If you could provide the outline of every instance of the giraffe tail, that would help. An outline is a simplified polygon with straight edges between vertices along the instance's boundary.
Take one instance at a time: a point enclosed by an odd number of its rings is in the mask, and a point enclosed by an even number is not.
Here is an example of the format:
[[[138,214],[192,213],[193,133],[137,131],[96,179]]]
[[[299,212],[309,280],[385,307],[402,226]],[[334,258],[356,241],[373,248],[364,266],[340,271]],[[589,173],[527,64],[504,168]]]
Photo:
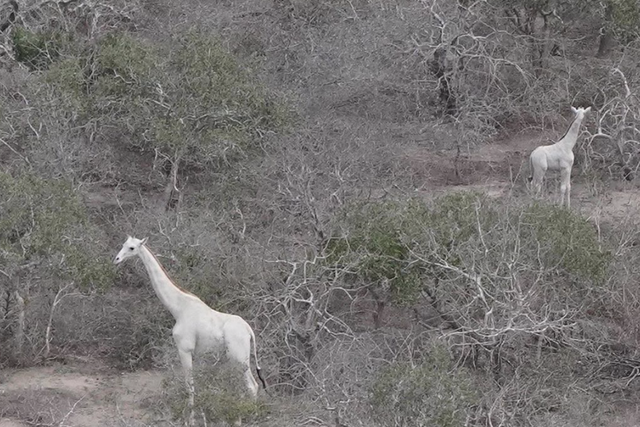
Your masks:
[[[257,344],[253,330],[250,326],[249,329],[251,335],[251,339],[253,343],[253,350],[256,367],[256,373],[262,384],[264,389],[266,389],[267,385],[261,373],[261,369],[258,362],[257,351]]]
[[[532,182],[533,178],[533,165],[532,160],[530,155],[529,160],[529,171],[528,182]]]

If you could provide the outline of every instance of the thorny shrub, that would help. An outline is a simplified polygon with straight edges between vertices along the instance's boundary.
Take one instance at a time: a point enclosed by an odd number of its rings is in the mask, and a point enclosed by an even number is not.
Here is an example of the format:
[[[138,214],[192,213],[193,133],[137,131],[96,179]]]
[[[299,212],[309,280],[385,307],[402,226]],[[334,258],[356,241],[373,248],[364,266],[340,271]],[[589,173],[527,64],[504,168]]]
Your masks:
[[[29,69],[33,71],[46,69],[51,64],[59,57],[65,35],[61,32],[57,31],[32,31],[24,27],[19,26],[14,29],[12,36],[12,42],[16,60],[26,65]]]
[[[146,148],[159,151],[172,159],[199,166],[221,159],[228,161],[255,148],[252,142],[266,133],[284,128],[290,120],[288,111],[282,102],[258,83],[221,44],[215,36],[196,30],[184,34],[179,38],[180,48],[167,48],[142,41],[125,33],[114,33],[103,38],[92,48],[85,49],[77,56],[65,59],[51,69],[46,80],[57,89],[61,98],[70,95],[77,97],[76,105],[86,107],[77,111],[79,126],[96,119],[104,126],[118,126],[133,148]]]
[[[420,291],[421,280],[417,270],[409,265],[411,258],[409,248],[403,239],[412,226],[411,222],[418,220],[419,216],[414,217],[421,208],[418,204],[403,205],[395,202],[383,202],[379,203],[358,203],[345,208],[339,215],[336,234],[328,241],[326,249],[328,265],[333,265],[347,271],[347,278],[358,281],[363,279],[374,287],[387,287],[394,302],[411,302]]]
[[[451,362],[448,352],[443,348],[434,346],[428,357],[414,364],[406,362],[396,362],[383,369],[371,388],[370,403],[381,424],[401,427],[420,426],[454,427],[464,425],[470,415],[472,407],[477,404],[480,396],[473,384],[471,375],[464,369],[458,368]]]
[[[368,285],[380,288],[387,287],[392,300],[396,302],[410,302],[418,295],[430,279],[442,279],[462,276],[473,279],[492,271],[490,282],[498,288],[504,277],[510,277],[506,269],[513,268],[506,261],[507,254],[520,257],[513,260],[532,272],[542,268],[550,273],[558,267],[567,274],[599,284],[606,279],[611,259],[611,252],[603,250],[596,231],[586,220],[571,212],[557,207],[537,204],[516,206],[502,205],[480,194],[459,192],[442,197],[429,206],[418,200],[403,202],[377,202],[361,203],[346,207],[336,218],[334,235],[328,242],[326,249],[328,264],[343,272],[347,278],[351,277],[366,281]]]
[[[0,309],[0,338],[5,338],[2,329],[7,328],[13,330],[0,344],[7,349],[14,349],[22,359],[21,363],[31,362],[29,358],[42,352],[38,349],[45,345],[49,352],[54,309],[61,299],[78,287],[87,290],[103,289],[110,286],[115,276],[110,259],[106,258],[99,243],[104,237],[99,229],[90,223],[85,207],[69,182],[63,180],[43,179],[29,172],[14,176],[2,171],[0,175],[0,187],[2,191],[0,202],[0,261],[2,265],[0,286],[5,302]],[[29,352],[24,347],[26,333],[29,337],[29,342],[33,347]],[[5,361],[11,351],[0,355],[0,363]],[[49,294],[51,298],[37,298]],[[15,335],[15,341],[10,340],[11,335]]]
[[[56,173],[78,173],[79,177],[90,176],[97,181],[113,179],[114,164],[95,166],[95,159],[89,161],[87,152],[97,152],[108,161],[116,156],[108,151],[131,150],[155,158],[153,165],[170,165],[184,176],[207,165],[224,168],[238,160],[260,153],[260,139],[275,132],[284,131],[294,122],[293,112],[282,97],[264,87],[249,69],[241,64],[222,44],[216,36],[203,30],[194,29],[180,33],[175,40],[179,47],[145,41],[125,32],[112,32],[91,41],[58,30],[50,33],[18,28],[14,32],[15,46],[19,60],[41,71],[21,89],[27,108],[9,94],[4,101],[10,107],[6,119],[7,135],[19,139],[45,162],[60,161],[61,166],[52,166]]]
[[[88,223],[88,217],[83,204],[69,183],[62,180],[51,180],[43,179],[29,173],[15,177],[5,173],[0,173],[0,186],[3,190],[3,198],[0,202],[0,248],[11,269],[40,258],[59,257],[59,262],[50,264],[50,268],[57,273],[70,278],[79,285],[103,288],[113,282],[114,270],[109,260],[94,257],[98,255],[93,251],[93,238],[99,235],[99,231]]]
[[[335,3],[298,1],[293,8],[279,4],[270,12],[246,13],[265,47],[262,51],[277,63],[277,79],[295,82],[302,98],[315,100],[327,117],[343,119],[345,128],[353,127],[354,102],[362,119],[379,118],[385,145],[390,131],[382,106],[408,103],[419,119],[440,125],[433,116],[440,81],[429,74],[426,66],[437,47],[446,45],[458,110],[455,135],[441,141],[466,141],[470,134],[489,135],[513,117],[541,122],[573,99],[588,100],[598,85],[576,78],[585,73],[581,46],[593,40],[598,29],[552,14],[551,36],[543,36],[549,42],[582,26],[591,32],[588,38],[563,38],[562,49],[551,56],[539,79],[534,75],[529,57],[541,37],[513,30],[508,14],[494,2],[401,2],[390,6],[366,1]],[[538,337],[542,354],[562,345],[581,346],[581,341],[568,338],[569,332],[580,334],[583,303],[590,299],[608,300],[595,291],[584,293],[583,283],[600,282],[608,273],[607,248],[577,215],[542,205],[540,212],[512,200],[487,203],[484,197],[461,195],[440,199],[432,205],[417,200],[414,217],[403,202],[363,208],[364,232],[348,221],[336,220],[342,230],[328,246],[332,286],[365,284],[386,291],[389,286],[397,288],[389,297],[400,303],[412,302],[424,289],[429,296],[421,302],[454,319],[449,336],[462,337],[458,346],[496,354],[491,360],[506,360],[501,375],[523,366],[522,355],[531,353],[531,337]],[[68,131],[94,147],[110,144],[158,151],[169,158],[182,148],[184,159],[200,166],[199,155],[208,162],[230,159],[249,150],[254,136],[273,131],[273,122],[237,112],[248,104],[270,112],[273,105],[256,96],[239,107],[231,102],[227,111],[215,111],[214,116],[191,116],[178,94],[194,92],[171,79],[181,75],[164,49],[129,35],[114,34],[110,40],[97,37],[95,47],[75,46],[57,58],[34,91],[22,91],[31,103],[28,116],[22,106],[15,109],[17,137],[28,140],[31,151],[50,142],[50,128],[40,118],[65,114]],[[274,311],[266,311],[265,330],[282,338],[295,315],[310,318],[332,315],[308,293],[309,283],[327,282],[326,268],[315,278],[290,281],[301,290],[274,301],[272,288],[250,301],[262,309],[273,301]],[[200,272],[212,259],[197,250],[176,251],[180,274],[197,277],[193,285],[207,284]],[[558,406],[533,403],[514,375],[513,396],[504,410],[511,415],[515,405],[530,404],[516,415],[524,423],[540,407],[551,412]],[[342,319],[332,318],[333,322],[311,322],[301,335],[307,347],[322,347],[332,334],[326,332]],[[272,347],[280,360],[295,359],[304,371],[313,374],[304,357],[286,347],[298,332],[295,328],[282,339],[274,339]],[[308,137],[320,146],[335,128],[310,108],[309,117],[318,122]],[[122,57],[136,65],[137,46],[155,55],[159,67],[128,69]],[[150,328],[137,328],[130,355],[137,356],[136,346],[147,347]],[[372,188],[378,189],[388,182],[397,183],[394,168],[375,170],[381,177]],[[343,164],[326,169],[318,162],[317,176],[348,175]],[[282,13],[295,20],[298,43],[290,43],[292,33],[278,20]],[[371,145],[363,143],[357,154],[356,166],[368,161]],[[193,148],[192,142],[211,131],[216,142]],[[225,31],[248,24],[235,12],[232,24],[220,24]],[[599,351],[602,335],[598,330],[585,339]],[[572,243],[577,231],[592,253],[581,251]],[[255,228],[253,238],[262,231],[271,235],[263,253],[271,253],[274,232]],[[72,138],[62,138],[60,144],[66,153],[77,144]],[[154,124],[153,132],[143,132],[140,117]],[[273,188],[286,189],[291,183],[273,178]],[[397,114],[398,128],[404,128],[411,117]],[[345,373],[338,362],[334,372],[359,379],[362,374]],[[526,2],[502,2],[522,12]],[[138,207],[134,215],[114,215],[113,223],[139,215]],[[363,186],[356,181],[346,181],[356,195]],[[33,136],[25,123],[32,123],[42,134]],[[288,252],[294,265],[309,264]],[[236,193],[214,194],[217,199],[237,197]],[[411,372],[398,368],[398,376],[411,378]],[[164,85],[162,74],[166,69],[173,73]],[[537,258],[538,243],[546,252],[543,258]],[[229,12],[231,2],[214,6]],[[437,374],[426,369],[419,374],[429,378]],[[197,72],[192,87],[202,88]],[[36,103],[48,95],[46,109]],[[424,141],[435,146],[435,138],[430,134]],[[378,46],[392,46],[395,56]],[[283,324],[272,321],[282,311]],[[470,366],[481,368],[472,354]],[[300,216],[291,215],[291,222],[300,224]],[[391,352],[401,345],[394,343],[385,348]],[[561,256],[558,271],[552,257]],[[188,227],[176,220],[175,227],[181,230]],[[177,139],[186,128],[183,146]],[[339,95],[347,99],[341,112]],[[549,220],[557,224],[549,229],[543,226]],[[354,338],[345,327],[345,341]],[[126,332],[131,325],[114,324]],[[573,232],[563,233],[565,223]],[[206,121],[207,131],[197,127]],[[401,28],[392,35],[388,28]]]
[[[532,239],[540,244],[540,258],[544,266],[551,269],[557,266],[583,279],[589,280],[594,284],[600,284],[607,279],[608,269],[612,260],[612,254],[610,250],[604,249],[594,226],[584,218],[575,214],[568,210],[539,204],[534,204],[523,212],[521,230],[521,237]]]

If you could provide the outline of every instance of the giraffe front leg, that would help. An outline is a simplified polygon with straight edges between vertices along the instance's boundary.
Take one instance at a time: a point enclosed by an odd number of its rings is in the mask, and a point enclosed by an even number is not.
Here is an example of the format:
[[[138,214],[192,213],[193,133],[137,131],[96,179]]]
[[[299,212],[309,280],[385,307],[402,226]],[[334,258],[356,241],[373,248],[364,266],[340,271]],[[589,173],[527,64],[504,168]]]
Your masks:
[[[192,368],[192,353],[189,351],[185,351],[178,349],[180,361],[182,366],[189,395],[188,406],[189,404],[189,414],[188,425],[191,427],[195,425],[195,416],[194,412],[195,398],[195,391],[193,375]]]
[[[567,202],[567,208],[570,209],[570,190],[571,186],[570,181],[571,168],[566,168],[561,170],[561,196],[560,205],[563,206],[565,197]]]
[[[540,167],[536,167],[533,172],[532,185],[533,196],[537,199],[541,197],[543,183],[544,177],[546,170]]]

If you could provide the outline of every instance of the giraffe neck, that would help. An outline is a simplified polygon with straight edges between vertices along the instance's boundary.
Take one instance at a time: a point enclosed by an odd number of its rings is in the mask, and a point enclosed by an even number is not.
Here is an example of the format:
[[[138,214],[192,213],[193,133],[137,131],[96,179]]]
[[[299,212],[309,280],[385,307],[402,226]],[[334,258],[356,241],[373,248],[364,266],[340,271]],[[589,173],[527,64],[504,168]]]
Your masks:
[[[566,147],[570,150],[572,150],[577,141],[578,135],[579,135],[579,131],[583,117],[577,116],[574,120],[565,134],[558,143]]]
[[[139,255],[143,262],[148,273],[152,285],[156,294],[162,303],[171,313],[176,320],[183,313],[185,305],[185,300],[190,296],[175,285],[168,276],[165,270],[151,251],[142,245]]]

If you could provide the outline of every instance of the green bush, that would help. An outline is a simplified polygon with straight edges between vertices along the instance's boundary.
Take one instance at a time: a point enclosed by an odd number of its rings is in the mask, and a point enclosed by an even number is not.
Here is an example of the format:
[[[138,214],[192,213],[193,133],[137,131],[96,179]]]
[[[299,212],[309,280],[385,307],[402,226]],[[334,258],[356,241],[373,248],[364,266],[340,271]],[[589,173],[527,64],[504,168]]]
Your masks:
[[[469,245],[476,246],[481,233],[487,233],[494,229],[500,219],[500,212],[496,211],[495,203],[489,204],[482,194],[475,192],[454,192],[441,197],[435,200],[428,214],[423,220],[422,229],[429,238],[425,241],[424,236],[417,236],[416,239],[435,256],[446,261],[453,266],[459,267],[463,265],[462,257],[466,254],[464,248]]]
[[[354,265],[357,273],[367,281],[377,285],[388,283],[392,300],[399,303],[413,302],[421,290],[426,277],[439,273],[429,262],[436,259],[444,259],[452,265],[460,266],[465,252],[462,248],[478,236],[479,230],[491,229],[499,218],[497,212],[486,204],[479,193],[458,192],[437,199],[430,208],[421,200],[410,200],[406,202],[362,202],[347,207],[338,215],[336,231],[327,246],[327,262],[332,265]],[[424,256],[421,260],[416,260],[416,255]]]
[[[28,66],[32,71],[45,69],[59,57],[65,36],[61,32],[53,31],[33,32],[21,26],[17,26],[12,33],[12,42],[16,60]]]
[[[86,219],[81,202],[76,196],[68,182],[42,179],[33,174],[25,174],[21,176],[14,177],[7,173],[0,173],[0,186],[3,190],[2,207],[2,215],[0,215],[0,245],[6,249],[22,247],[25,259],[35,254],[46,254],[48,250],[62,247],[64,243],[62,238],[67,230],[75,224],[81,225],[86,223]]]
[[[418,295],[421,285],[421,278],[417,270],[409,265],[411,255],[405,238],[407,230],[411,229],[419,216],[425,214],[425,208],[417,202],[409,203],[405,205],[397,202],[381,202],[377,203],[359,203],[345,208],[338,219],[340,230],[329,240],[326,250],[328,255],[327,260],[328,265],[353,265],[357,274],[375,286],[380,286],[387,282],[393,300],[397,302],[410,302]]]
[[[119,129],[124,140],[135,147],[157,150],[177,161],[198,166],[222,159],[228,161],[256,148],[254,140],[268,132],[285,129],[293,117],[284,103],[268,91],[225,49],[217,38],[201,31],[190,31],[178,38],[179,46],[154,45],[125,33],[113,33],[101,39],[94,45],[83,49],[76,47],[62,63],[52,68],[45,77],[45,82],[55,88],[60,98],[74,97],[76,105],[83,106],[77,118],[81,125],[88,121],[97,121],[106,126]]]
[[[435,236],[437,244],[450,247],[453,242],[464,242],[478,235],[479,229],[489,229],[488,223],[497,219],[495,210],[485,202],[484,198],[480,193],[472,192],[454,192],[441,197],[435,200],[426,220]]]
[[[44,179],[33,174],[27,173],[15,177],[7,173],[0,172],[0,187],[2,191],[0,198],[0,250],[12,269],[30,261],[47,259],[56,273],[61,274],[81,285],[103,287],[112,283],[114,271],[109,259],[97,257],[100,247],[92,240],[97,230],[89,224],[87,215],[81,200],[67,181]],[[54,257],[60,257],[60,262],[50,262]]]
[[[521,246],[519,262],[523,265],[535,265],[541,260],[544,268],[551,270],[558,268],[581,279],[589,279],[599,284],[606,278],[612,258],[610,251],[603,250],[596,231],[592,224],[580,215],[557,206],[539,204],[527,205],[510,204],[494,200],[490,204],[478,193],[461,193],[448,195],[436,200],[423,226],[433,236],[430,251],[456,267],[462,266],[465,258],[481,259],[488,265],[496,266],[506,252],[515,250],[515,245]]]
[[[389,425],[406,427],[414,426],[455,427],[465,425],[465,421],[473,405],[477,404],[479,398],[469,374],[464,368],[457,368],[452,364],[445,349],[436,346],[427,358],[415,366],[409,363],[397,362],[384,369],[372,386],[370,393],[370,402],[374,412],[383,425]]]
[[[194,29],[182,36],[181,47],[171,59],[172,65],[182,77],[184,89],[196,99],[198,107],[210,112],[218,127],[225,128],[241,126],[251,133],[286,127],[291,117],[282,103],[276,101],[251,75],[248,69],[244,68],[232,54],[224,48],[218,38]]]
[[[619,40],[623,43],[628,43],[636,39],[640,30],[640,9],[637,0],[607,0],[605,3],[609,10],[609,20],[607,24],[614,32]]]
[[[434,285],[432,289],[439,300],[457,301],[465,295],[472,299],[476,292],[468,287],[475,286],[469,279],[480,273],[489,278],[483,282],[489,292],[500,292],[514,285],[512,281],[528,281],[527,272],[547,271],[549,278],[559,273],[595,284],[602,283],[607,277],[612,259],[611,252],[602,249],[594,228],[587,220],[568,210],[553,206],[516,204],[487,199],[480,194],[459,192],[436,199],[430,207],[418,200],[403,202],[362,202],[348,206],[335,218],[334,231],[326,247],[326,263],[339,271],[345,272],[349,281],[359,284],[363,282],[375,291],[389,290],[385,296],[397,303],[412,302],[425,286],[442,279],[457,285],[441,287]],[[514,269],[520,272],[517,277],[512,276]]]
[[[558,266],[582,279],[589,279],[595,283],[601,283],[606,279],[613,256],[610,251],[602,249],[595,227],[582,217],[569,210],[554,206],[535,204],[523,211],[520,235],[524,240],[532,240],[540,246],[542,256],[541,259],[545,267],[551,268]]]
[[[92,93],[100,108],[105,108],[104,101],[110,100],[119,106],[124,100],[133,100],[143,97],[149,97],[153,96],[154,85],[157,81],[156,73],[162,68],[162,59],[157,49],[153,46],[126,34],[111,34],[99,41],[91,59],[91,64],[94,74],[88,77]]]
[[[86,104],[86,83],[84,80],[84,75],[86,64],[78,57],[71,56],[62,59],[51,65],[44,77],[44,81],[51,85],[61,93],[68,93],[78,106]]]

